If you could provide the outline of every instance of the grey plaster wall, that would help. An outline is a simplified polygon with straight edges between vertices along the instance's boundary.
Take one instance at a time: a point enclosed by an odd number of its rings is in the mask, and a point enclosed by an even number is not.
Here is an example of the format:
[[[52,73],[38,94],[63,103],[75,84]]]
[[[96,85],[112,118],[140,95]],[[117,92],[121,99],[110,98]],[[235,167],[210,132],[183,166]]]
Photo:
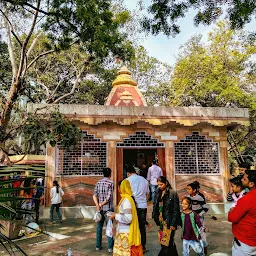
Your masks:
[[[37,109],[42,109],[37,111],[37,113],[48,113],[52,111],[57,110],[61,112],[62,114],[67,115],[92,116],[104,117],[111,116],[132,116],[139,117],[137,116],[146,117],[198,117],[202,118],[206,117],[210,117],[218,119],[233,118],[249,118],[249,114],[248,109],[244,108],[226,108],[194,107],[162,107],[160,106],[156,107],[152,106],[140,107],[109,106],[99,105],[89,105],[67,104],[52,105],[44,104],[28,104],[27,108],[28,112],[33,112]]]

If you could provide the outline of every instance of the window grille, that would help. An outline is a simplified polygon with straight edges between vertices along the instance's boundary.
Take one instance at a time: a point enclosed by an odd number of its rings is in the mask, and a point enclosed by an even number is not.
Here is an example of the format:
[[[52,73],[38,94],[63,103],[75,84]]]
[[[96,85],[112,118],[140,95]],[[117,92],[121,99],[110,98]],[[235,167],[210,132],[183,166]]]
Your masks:
[[[219,143],[213,142],[213,140],[209,139],[202,135],[198,132],[193,132],[192,135],[188,135],[185,139],[180,140],[180,142],[174,143],[175,159],[175,168],[176,174],[220,174],[219,163]]]
[[[152,136],[151,135],[147,135],[145,131],[138,131],[134,133],[136,134],[129,135],[129,137],[123,139],[123,142],[119,143],[117,143],[117,148],[158,148],[164,148],[165,146],[165,144],[158,141],[158,139],[152,138]]]
[[[95,136],[87,133],[87,131],[83,131],[82,139],[78,145],[73,149],[68,150],[61,147],[57,146],[56,158],[57,174],[70,176],[71,175],[81,175],[86,176],[91,175],[95,176],[96,175],[102,175],[102,169],[107,166],[107,143],[101,141],[101,139],[95,138]]]

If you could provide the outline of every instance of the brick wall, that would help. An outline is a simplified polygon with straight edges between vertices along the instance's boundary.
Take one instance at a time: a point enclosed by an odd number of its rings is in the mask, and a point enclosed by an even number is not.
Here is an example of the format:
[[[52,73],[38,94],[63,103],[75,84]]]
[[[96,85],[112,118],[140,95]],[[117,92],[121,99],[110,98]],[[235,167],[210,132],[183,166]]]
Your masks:
[[[102,169],[107,166],[107,143],[100,140],[102,139],[97,138],[93,135],[88,134],[85,130],[82,135],[83,137],[80,143],[73,149],[64,149],[60,147],[57,148],[57,156],[56,163],[57,167],[56,174],[59,175],[102,175]]]
[[[192,135],[187,135],[185,139],[181,139],[180,142],[174,143],[175,159],[175,173],[178,174],[220,174],[219,163],[219,143],[216,143],[211,139],[206,138],[206,136],[202,135],[198,132],[192,132]]]

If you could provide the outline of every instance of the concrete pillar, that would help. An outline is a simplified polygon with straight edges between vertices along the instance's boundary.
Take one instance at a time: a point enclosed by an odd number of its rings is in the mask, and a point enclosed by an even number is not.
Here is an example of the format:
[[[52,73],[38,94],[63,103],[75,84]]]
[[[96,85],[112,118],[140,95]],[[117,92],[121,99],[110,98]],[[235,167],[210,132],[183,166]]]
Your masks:
[[[115,185],[115,190],[116,188],[117,182],[117,178],[116,161],[116,141],[109,141],[108,144],[107,157],[108,163],[108,167],[111,168],[112,172],[111,179],[114,181]],[[115,206],[117,202],[117,198],[116,191],[114,191],[114,204]]]
[[[45,187],[45,206],[49,207],[51,205],[50,190],[52,187],[53,180],[55,179],[56,167],[56,161],[55,163],[56,157],[56,148],[49,145],[47,145],[46,154],[45,166],[46,170]]]
[[[229,181],[230,175],[229,171],[228,158],[228,151],[227,146],[228,148],[228,142],[226,141],[221,141],[220,144],[220,162],[221,164],[220,169],[222,177],[223,183],[223,197],[225,202],[226,198],[226,197],[229,190]]]
[[[173,189],[176,189],[175,175],[174,160],[174,142],[170,141],[169,141],[165,143],[166,147],[165,150],[166,168],[166,176],[171,185],[172,185]]]

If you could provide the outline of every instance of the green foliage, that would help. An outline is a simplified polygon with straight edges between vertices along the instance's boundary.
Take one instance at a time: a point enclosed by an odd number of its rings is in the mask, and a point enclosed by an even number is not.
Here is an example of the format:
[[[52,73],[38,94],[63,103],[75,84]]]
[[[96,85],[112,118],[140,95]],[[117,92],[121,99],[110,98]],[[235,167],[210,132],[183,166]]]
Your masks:
[[[57,144],[64,147],[64,148],[68,148],[77,144],[81,138],[81,130],[62,116],[60,113],[56,112],[45,116],[45,119],[42,120],[42,116],[39,117],[34,115],[29,115],[24,125],[20,128],[19,132],[23,139],[24,146],[23,148],[25,152],[33,151],[38,154],[40,153],[40,148],[43,144],[45,146],[48,141],[53,148]]]
[[[84,81],[79,86],[77,93],[73,98],[72,101],[75,102],[86,104],[97,105],[104,105],[106,99],[110,92],[112,88],[112,83],[116,76],[117,72],[117,67],[107,68],[101,67],[97,67],[97,65],[95,65],[94,70],[94,74],[92,78]]]
[[[124,60],[129,60],[133,54],[133,47],[131,43],[126,37],[126,33],[119,30],[130,17],[130,13],[125,10],[114,13],[111,0],[52,0],[48,1],[21,0],[0,1],[0,16],[3,20],[4,39],[8,40],[8,49],[5,44],[1,44],[0,53],[3,57],[0,61],[0,85],[4,84],[0,90],[0,104],[1,108],[0,121],[0,163],[11,154],[38,153],[47,140],[54,146],[57,142],[66,148],[77,142],[79,131],[65,120],[58,115],[52,117],[52,121],[42,116],[40,122],[37,115],[27,117],[19,105],[21,101],[54,103],[77,103],[83,100],[102,103],[106,90],[100,95],[99,92],[102,87],[98,80],[94,87],[91,79],[86,79],[88,75],[94,75],[95,66],[104,63],[106,58],[115,58],[119,56]],[[22,135],[24,148],[18,142],[18,135]],[[72,102],[70,96],[78,92],[78,97]],[[82,96],[87,91],[87,97]],[[90,95],[90,88],[94,92]],[[97,100],[97,94],[101,96]]]
[[[124,24],[131,18],[130,14],[128,10],[123,10],[119,12],[115,15],[115,19],[118,23],[123,25]]]
[[[133,58],[127,63],[128,68],[131,72],[134,79],[136,81],[139,88],[144,95],[148,105],[159,105],[166,104],[166,95],[168,95],[168,91],[167,84],[170,78],[171,68],[168,64],[162,62],[155,58],[150,56],[144,47],[140,45],[135,47],[135,54]]]
[[[141,90],[146,90],[148,85],[149,86],[155,86],[162,82],[170,80],[169,79],[169,74],[171,69],[169,65],[164,63],[153,57],[151,57],[143,46],[140,45],[135,47],[135,54],[128,64],[128,67],[131,72],[133,77],[137,82],[138,85]]]
[[[79,103],[86,104],[104,104],[106,97],[111,89],[111,84],[116,74],[116,68],[106,68],[106,59],[103,64],[100,58],[91,60],[88,54],[84,52],[81,44],[75,44],[68,49],[55,54],[46,56],[40,60],[30,69],[28,79],[33,82],[28,83],[27,90],[23,93],[28,97],[30,101],[37,103],[45,102],[48,103],[59,103],[75,104]],[[43,34],[38,43],[38,48],[35,48],[31,54],[38,55],[37,51],[41,51],[47,39]],[[109,61],[114,62],[114,58],[108,57]],[[75,88],[72,94],[71,92],[73,87]],[[75,79],[80,75],[79,79]]]
[[[186,0],[180,1],[164,0],[154,0],[148,9],[149,14],[153,16],[152,18],[147,16],[146,15],[142,21],[142,24],[145,30],[150,32],[155,35],[161,32],[167,35],[175,35],[180,33],[180,28],[178,24],[178,19],[184,17],[188,11],[192,9],[198,11],[194,18],[194,24],[196,25],[201,24],[208,25],[216,21],[226,10],[227,14],[227,17],[230,22],[231,28],[234,29],[242,28],[245,24],[251,21],[251,19],[255,13],[256,7],[256,2],[253,0],[242,0],[232,1],[216,0],[212,1],[206,0]]]
[[[3,9],[8,11],[9,18],[10,22],[15,15],[19,15],[19,19],[26,19],[29,23],[34,16],[30,14],[36,10],[39,10],[38,17],[37,30],[43,29],[51,41],[50,48],[67,49],[73,42],[77,41],[84,42],[87,52],[95,57],[105,58],[111,51],[115,55],[119,55],[125,58],[129,58],[130,50],[125,45],[125,34],[121,34],[119,31],[119,27],[127,18],[127,12],[120,13],[115,17],[111,9],[111,0],[77,0],[73,1],[65,0],[51,0],[44,3],[42,0],[37,9],[37,1],[31,0],[26,1],[14,0],[0,1]]]
[[[10,86],[12,78],[12,72],[11,65],[9,59],[8,47],[6,43],[1,41],[0,42],[0,108],[3,101],[3,100],[5,97],[5,93],[6,89]]]
[[[69,46],[70,42],[74,42],[74,37],[82,41],[80,42],[86,43],[86,50],[94,56],[105,57],[108,55],[110,50],[115,54],[127,56],[128,52],[124,46],[123,36],[119,33],[118,29],[121,15],[116,19],[115,19],[111,10],[111,1],[107,0],[93,0],[73,1],[65,0],[61,1],[54,0],[49,1],[50,11],[47,16],[47,20],[43,26],[48,33],[49,37],[55,41],[57,40],[62,47]]]
[[[256,55],[256,43],[255,38],[249,37],[243,32],[234,32],[228,28],[228,24],[224,22],[220,22],[214,30],[209,33],[208,43],[202,43],[201,36],[195,36],[190,40],[181,48],[181,52],[175,66],[171,78],[170,95],[167,100],[171,106],[191,106],[214,107],[238,107],[249,108],[250,112],[250,127],[240,127],[230,133],[228,137],[230,147],[229,151],[232,158],[241,166],[248,166],[248,161],[251,162],[251,158],[245,158],[241,155],[247,155],[251,148],[255,148],[255,130],[256,93],[255,88],[256,72],[253,60]]]
[[[246,35],[229,30],[226,23],[218,23],[217,27],[213,32],[209,33],[209,43],[205,46],[201,41],[201,36],[194,37],[182,47],[182,52],[178,59],[171,77],[171,87],[174,97],[171,101],[172,105],[188,106],[219,107],[253,107],[255,103],[255,93],[253,89],[253,81],[255,81],[256,74],[250,64],[250,60],[256,52],[256,47],[255,42],[252,44],[245,41]]]
[[[173,101],[173,97],[172,90],[171,90],[169,82],[163,82],[158,85],[154,86],[152,86],[150,85],[144,93],[144,95],[147,101],[147,104],[152,106],[156,105],[157,106],[170,106],[172,101]]]
[[[74,78],[76,77],[77,71],[81,68],[88,57],[86,53],[80,51],[80,45],[73,45],[71,48],[53,55],[47,56],[36,63],[31,69],[29,73],[29,78],[33,83],[28,84],[25,94],[29,97],[30,101],[40,103],[42,102],[53,103],[60,97],[70,92],[74,84]],[[85,104],[99,104],[103,105],[112,87],[112,83],[116,76],[117,72],[120,67],[121,63],[115,63],[115,59],[110,56],[104,60],[103,64],[101,60],[97,59],[87,63],[87,68],[83,72],[74,93],[66,96],[57,102],[72,104],[78,103]],[[145,92],[146,99],[154,95],[153,89],[158,90],[159,85],[169,80],[170,72],[170,67],[166,64],[159,61],[155,58],[149,56],[147,52],[143,46],[136,46],[134,49],[135,53],[130,60],[125,63],[131,72],[133,77],[137,82],[140,89]],[[37,44],[40,50],[46,39],[43,35]],[[148,86],[151,86],[150,94],[149,95]],[[32,54],[36,55],[37,48]],[[150,99],[148,104],[151,104]],[[56,91],[56,84],[58,89]]]

